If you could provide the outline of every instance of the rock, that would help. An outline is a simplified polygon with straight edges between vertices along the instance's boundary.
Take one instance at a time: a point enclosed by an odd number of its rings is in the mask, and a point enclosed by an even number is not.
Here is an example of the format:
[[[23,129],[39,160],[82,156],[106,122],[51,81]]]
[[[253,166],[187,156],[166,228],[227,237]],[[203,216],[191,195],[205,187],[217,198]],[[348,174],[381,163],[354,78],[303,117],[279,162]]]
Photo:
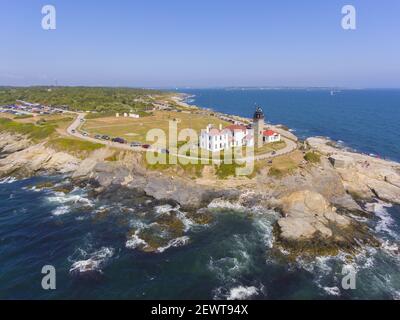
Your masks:
[[[187,213],[187,217],[195,222],[196,224],[205,225],[210,223],[214,220],[214,216],[211,212],[206,209],[200,209],[196,211],[190,211]]]
[[[340,176],[347,192],[359,198],[368,200],[377,197],[385,201],[396,203],[400,203],[400,164],[394,162],[381,159],[336,148],[332,142],[326,139],[320,138],[310,138],[306,140],[312,148],[328,156],[337,172]]]
[[[281,232],[281,237],[288,240],[299,240],[312,239],[318,232],[323,238],[330,237],[334,234],[329,227],[329,223],[334,223],[342,227],[348,226],[351,223],[349,219],[338,215],[333,208],[321,194],[307,190],[292,193],[292,194],[282,199],[282,210],[286,216],[278,221]]]
[[[384,201],[400,204],[400,188],[386,182],[381,181],[377,180],[369,180],[367,183],[368,187],[375,193],[378,198]]]
[[[0,176],[14,175],[23,177],[33,175],[40,171],[45,171],[65,173],[71,172],[76,169],[80,161],[76,158],[68,154],[61,152],[57,152],[44,146],[44,144],[37,144],[20,151],[15,152],[0,160]]]
[[[102,148],[97,150],[96,150],[87,158],[83,160],[73,174],[72,178],[78,178],[85,177],[89,176],[92,172],[97,170],[101,171],[101,166],[106,164],[103,163],[106,158],[113,154],[112,150],[108,148]],[[95,167],[98,166],[97,168]]]
[[[396,187],[400,188],[400,175],[396,175],[392,173],[389,173],[385,178],[385,182],[389,183]]]
[[[343,169],[352,167],[353,165],[354,167],[354,161],[351,157],[343,155],[336,154],[329,157],[329,160],[334,167]]]
[[[336,208],[331,205],[321,194],[308,190],[303,190],[291,194],[281,199],[281,205],[285,217],[278,220],[275,232],[277,240],[276,244],[283,247],[290,252],[290,257],[294,258],[299,255],[313,256],[320,255],[336,255],[340,251],[354,253],[361,245],[368,244],[375,246],[380,246],[379,242],[371,235],[368,228],[337,212]]]
[[[27,148],[31,145],[32,145],[31,141],[24,136],[16,134],[11,134],[7,132],[4,132],[0,133],[0,150],[1,154],[9,154],[23,150]]]
[[[162,176],[152,175],[147,178],[147,183],[144,189],[146,194],[153,197],[158,200],[172,200],[177,202],[185,208],[193,209],[201,207],[204,203],[208,201],[213,193],[213,190],[204,186],[197,185],[192,181],[179,178],[174,178]]]

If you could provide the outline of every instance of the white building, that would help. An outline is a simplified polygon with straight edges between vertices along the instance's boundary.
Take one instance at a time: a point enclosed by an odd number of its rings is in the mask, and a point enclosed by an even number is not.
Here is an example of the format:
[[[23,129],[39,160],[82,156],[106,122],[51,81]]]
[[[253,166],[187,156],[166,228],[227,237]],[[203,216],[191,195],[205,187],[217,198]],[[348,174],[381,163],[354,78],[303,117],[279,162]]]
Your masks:
[[[265,143],[279,142],[281,139],[281,135],[278,133],[272,130],[266,130],[263,132],[264,142]]]
[[[211,127],[213,125],[208,125],[206,129],[201,131],[200,138],[200,147],[209,151],[214,152],[221,151],[228,148],[248,146],[254,146],[253,130],[241,125],[232,125],[222,129],[222,125],[220,125],[219,129]]]
[[[264,144],[282,141],[281,140],[281,135],[278,133],[265,127],[265,117],[261,108],[257,107],[256,111],[253,117],[252,129],[242,124],[233,124],[223,129],[221,124],[218,129],[213,127],[209,124],[206,129],[201,131],[200,138],[200,148],[215,152],[230,148],[247,146],[261,148]]]

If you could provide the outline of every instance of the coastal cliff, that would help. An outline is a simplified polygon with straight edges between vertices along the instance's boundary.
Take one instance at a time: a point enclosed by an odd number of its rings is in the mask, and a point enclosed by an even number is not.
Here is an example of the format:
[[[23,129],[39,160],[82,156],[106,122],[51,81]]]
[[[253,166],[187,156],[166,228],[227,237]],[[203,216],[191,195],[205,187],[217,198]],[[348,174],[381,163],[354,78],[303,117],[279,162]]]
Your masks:
[[[251,177],[219,179],[215,174],[215,168],[211,166],[202,167],[199,178],[189,177],[178,170],[170,171],[152,170],[145,166],[142,153],[125,152],[115,157],[115,150],[104,148],[94,151],[84,157],[54,149],[45,142],[35,143],[25,136],[2,132],[0,136],[0,177],[13,176],[19,178],[40,174],[51,174],[60,173],[67,174],[75,184],[86,183],[93,186],[93,194],[97,196],[119,187],[131,190],[137,190],[158,200],[173,201],[192,213],[195,218],[204,213],[204,207],[211,211],[213,207],[234,204],[250,211],[255,207],[267,211],[271,209],[277,210],[282,213],[275,226],[275,246],[289,251],[292,256],[301,255],[334,254],[340,251],[352,252],[366,244],[376,246],[380,245],[368,231],[368,227],[354,219],[353,215],[370,216],[359,203],[376,199],[394,203],[400,203],[400,164],[340,149],[328,140],[320,138],[311,138],[306,141],[308,150],[319,154],[319,162],[303,161],[299,167],[282,176],[271,175],[271,168],[263,168]]]

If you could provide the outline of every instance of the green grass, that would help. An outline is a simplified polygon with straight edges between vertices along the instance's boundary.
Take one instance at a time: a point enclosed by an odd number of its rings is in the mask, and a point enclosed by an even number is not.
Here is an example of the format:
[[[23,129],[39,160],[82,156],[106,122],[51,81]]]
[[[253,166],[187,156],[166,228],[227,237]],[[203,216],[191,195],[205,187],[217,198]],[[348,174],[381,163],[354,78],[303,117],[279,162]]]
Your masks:
[[[58,151],[61,151],[73,154],[79,156],[86,156],[96,150],[105,147],[101,144],[69,138],[55,138],[57,139],[50,140],[47,144],[47,146],[52,148]]]
[[[0,118],[0,131],[6,131],[19,134],[25,135],[34,140],[42,140],[47,138],[53,134],[57,126],[54,124],[49,124],[45,123],[41,125],[37,125],[30,123],[22,123],[10,120],[11,119]]]
[[[220,165],[216,166],[216,174],[219,179],[226,179],[230,177],[235,177],[236,175],[236,169],[241,167],[243,167],[235,163],[231,164],[229,164],[221,163]]]
[[[307,152],[304,157],[305,160],[311,163],[316,163],[314,164],[320,163],[321,159],[321,155],[315,152]]]
[[[154,171],[172,171],[170,170],[177,171],[181,170],[185,173],[190,176],[199,178],[202,176],[202,172],[205,166],[206,165],[200,164],[202,163],[192,164],[193,163],[184,164],[180,163],[179,159],[175,158],[177,157],[173,155],[166,155],[167,159],[167,163],[165,164],[158,163],[154,164],[149,164],[144,158],[144,163],[147,169]],[[178,164],[173,164],[175,162]],[[157,157],[157,153],[155,153],[156,155]]]
[[[286,173],[283,170],[273,167],[272,166],[268,172],[268,175],[272,177],[279,178],[283,177]]]
[[[274,159],[271,167],[268,172],[269,176],[277,178],[281,178],[288,175],[293,174],[294,172],[298,167],[296,160],[295,160],[289,155],[284,155]]]
[[[33,115],[25,114],[21,115],[19,115],[14,118],[15,119],[24,119],[33,118]]]

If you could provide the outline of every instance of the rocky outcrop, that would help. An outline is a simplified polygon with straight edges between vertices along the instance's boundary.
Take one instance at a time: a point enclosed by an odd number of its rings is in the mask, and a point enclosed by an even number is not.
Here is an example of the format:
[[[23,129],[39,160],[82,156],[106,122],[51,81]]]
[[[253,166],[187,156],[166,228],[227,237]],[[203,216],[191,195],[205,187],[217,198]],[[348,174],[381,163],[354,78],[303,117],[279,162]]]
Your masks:
[[[1,132],[0,135],[0,153],[3,157],[9,154],[17,152],[25,149],[32,145],[31,141],[24,136],[23,135],[13,134],[6,132]]]
[[[278,224],[281,230],[281,237],[288,240],[303,240],[310,239],[316,236],[317,234],[323,238],[328,238],[333,236],[334,232],[329,226],[333,224],[340,228],[344,228],[349,226],[351,222],[350,219],[336,213],[336,208],[330,205],[326,199],[321,194],[308,190],[293,193],[288,196],[281,199],[282,203],[282,209],[285,215],[285,216],[278,221]]]
[[[143,191],[148,195],[158,200],[171,200],[178,203],[185,208],[190,209],[194,209],[199,208],[211,201],[213,198],[217,197],[226,192],[205,186],[199,185],[191,180],[162,174],[158,172],[150,172],[134,166],[124,166],[120,164],[113,164],[101,162],[96,164],[92,171],[87,177],[92,178],[99,182],[102,187],[106,188],[112,185],[122,185],[132,189]]]
[[[325,155],[329,158],[335,170],[339,175],[347,192],[359,198],[370,199],[377,197],[382,200],[400,204],[400,164],[398,163],[372,157],[335,148],[329,140],[322,138],[310,138],[306,140],[312,148]]]
[[[78,167],[80,160],[64,152],[57,152],[52,149],[48,148],[43,144],[38,144],[36,145],[32,145],[20,151],[12,153],[0,160],[0,176],[7,176],[12,175],[18,177],[24,177],[34,175],[40,171],[67,173],[73,172]]]
[[[284,177],[273,184],[272,195],[277,198],[281,198],[288,194],[298,191],[309,190],[322,195],[329,202],[338,207],[345,208],[349,210],[360,211],[362,210],[355,200],[347,193],[340,175],[331,165],[327,158],[321,158],[321,162],[317,165],[309,166],[307,168],[300,170],[294,174]],[[271,185],[268,180],[262,181],[264,185]]]
[[[296,256],[300,254],[310,254],[314,255],[327,254],[337,254],[339,250],[348,251],[354,250],[362,244],[368,243],[369,244],[378,245],[378,243],[369,233],[367,227],[357,223],[350,218],[338,213],[337,209],[328,202],[321,194],[308,190],[304,190],[295,192],[281,199],[281,206],[284,217],[278,220],[277,227],[277,231],[278,245],[282,245],[286,249]]]

